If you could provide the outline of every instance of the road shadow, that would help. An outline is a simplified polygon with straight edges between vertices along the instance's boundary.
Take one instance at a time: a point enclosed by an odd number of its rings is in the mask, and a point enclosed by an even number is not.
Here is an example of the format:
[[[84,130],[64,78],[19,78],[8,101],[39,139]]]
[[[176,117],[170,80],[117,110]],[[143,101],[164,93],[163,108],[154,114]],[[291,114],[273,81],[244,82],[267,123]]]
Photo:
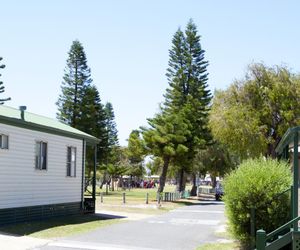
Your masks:
[[[95,212],[94,216],[97,216],[103,219],[120,219],[127,218],[126,216],[114,215],[110,214],[98,213],[100,212],[96,213]]]
[[[69,225],[78,225],[91,222],[97,221],[110,220],[124,218],[124,217],[112,215],[96,214],[85,214],[80,215],[68,216],[63,217],[59,217],[47,219],[40,221],[34,221],[11,224],[5,225],[0,227],[0,234],[6,235],[19,236],[25,236],[37,232],[53,228],[58,227]]]
[[[203,199],[194,197],[192,198],[183,200],[175,201],[173,203],[182,204],[186,206],[203,205],[203,206],[212,205],[223,205],[225,204],[221,201],[216,201],[213,199]]]

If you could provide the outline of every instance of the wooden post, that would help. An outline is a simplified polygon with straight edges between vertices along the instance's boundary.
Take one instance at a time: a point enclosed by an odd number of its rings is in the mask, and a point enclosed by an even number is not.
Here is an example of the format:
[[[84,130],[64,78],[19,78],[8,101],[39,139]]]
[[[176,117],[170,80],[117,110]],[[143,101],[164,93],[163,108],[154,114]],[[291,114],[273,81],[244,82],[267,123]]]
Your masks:
[[[127,203],[126,202],[126,193],[124,191],[123,196],[123,204]]]
[[[97,147],[95,144],[94,151],[94,159],[93,172],[93,176],[92,191],[92,197],[94,200],[95,202],[96,198],[96,172],[97,156]]]
[[[263,230],[261,229],[257,231],[256,234],[256,249],[259,250],[265,250],[266,244],[266,232]]]
[[[146,193],[146,204],[150,203],[149,202],[149,193]]]
[[[285,160],[289,160],[289,145],[287,145],[284,149],[283,155],[284,153],[284,158]]]
[[[160,205],[161,201],[160,193],[158,191],[157,196],[157,204]]]
[[[84,209],[84,201],[85,185],[85,163],[86,147],[86,143],[85,139],[83,139],[82,144],[82,173],[81,171],[82,176],[81,183],[82,181],[81,186],[81,202],[82,200],[81,208]]]

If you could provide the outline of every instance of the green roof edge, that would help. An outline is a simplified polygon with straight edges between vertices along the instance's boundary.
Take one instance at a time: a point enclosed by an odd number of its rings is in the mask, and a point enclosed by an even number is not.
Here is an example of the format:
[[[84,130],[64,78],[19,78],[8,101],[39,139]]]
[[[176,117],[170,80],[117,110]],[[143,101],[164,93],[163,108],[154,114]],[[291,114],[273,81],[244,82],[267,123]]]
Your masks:
[[[292,140],[293,136],[295,133],[299,133],[300,129],[300,126],[296,126],[298,127],[293,127],[288,129],[285,133],[280,141],[276,147],[275,150],[277,153],[281,153],[284,149],[284,147],[288,145]]]
[[[88,144],[97,144],[101,141],[99,139],[88,134],[79,134],[64,130],[39,124],[26,121],[20,119],[3,116],[0,115],[0,122],[5,124],[14,126],[27,129],[54,134],[73,138],[78,139],[85,139]]]

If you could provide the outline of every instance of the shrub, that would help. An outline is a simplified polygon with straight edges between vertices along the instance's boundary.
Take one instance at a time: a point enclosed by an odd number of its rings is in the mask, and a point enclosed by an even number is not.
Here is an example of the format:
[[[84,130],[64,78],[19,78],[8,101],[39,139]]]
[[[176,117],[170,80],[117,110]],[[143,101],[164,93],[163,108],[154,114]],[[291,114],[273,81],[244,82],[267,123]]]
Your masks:
[[[251,242],[250,231],[250,211],[251,207],[255,207],[256,230],[263,229],[268,233],[287,222],[290,217],[290,202],[289,197],[290,191],[282,195],[278,196],[278,194],[289,188],[292,182],[292,176],[289,165],[285,162],[281,162],[271,159],[260,158],[248,160],[244,162],[224,180],[224,187],[225,195],[224,197],[226,213],[229,220],[229,228],[232,234],[246,247]]]

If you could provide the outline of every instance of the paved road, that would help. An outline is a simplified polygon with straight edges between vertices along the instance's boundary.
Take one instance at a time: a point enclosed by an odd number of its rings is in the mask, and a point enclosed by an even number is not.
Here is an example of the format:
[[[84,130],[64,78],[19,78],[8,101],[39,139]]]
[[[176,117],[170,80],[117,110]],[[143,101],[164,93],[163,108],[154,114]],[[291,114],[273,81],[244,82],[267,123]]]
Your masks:
[[[131,221],[124,223],[117,224],[87,233],[62,239],[48,243],[46,246],[34,249],[37,250],[76,250],[80,249],[89,250],[193,250],[198,246],[205,243],[218,241],[218,236],[214,233],[225,224],[224,209],[224,204],[221,202],[202,201],[195,205],[183,207],[162,215],[136,221]]]

